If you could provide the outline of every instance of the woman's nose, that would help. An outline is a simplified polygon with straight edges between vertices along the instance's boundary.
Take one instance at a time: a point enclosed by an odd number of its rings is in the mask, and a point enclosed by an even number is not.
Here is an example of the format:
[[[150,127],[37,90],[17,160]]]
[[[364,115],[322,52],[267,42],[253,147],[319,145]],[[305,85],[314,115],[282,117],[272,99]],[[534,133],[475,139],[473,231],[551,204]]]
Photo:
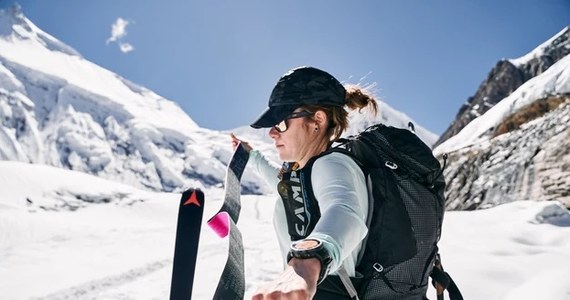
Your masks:
[[[278,138],[276,137],[280,134],[279,133],[274,127],[271,127],[268,134],[269,134],[269,137],[273,139]]]

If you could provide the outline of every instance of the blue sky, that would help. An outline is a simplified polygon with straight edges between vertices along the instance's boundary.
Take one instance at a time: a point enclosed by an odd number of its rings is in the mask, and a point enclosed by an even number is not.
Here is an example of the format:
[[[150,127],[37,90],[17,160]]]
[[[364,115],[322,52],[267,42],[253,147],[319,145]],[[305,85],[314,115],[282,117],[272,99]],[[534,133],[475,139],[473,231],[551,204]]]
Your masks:
[[[376,94],[388,104],[412,117],[416,122],[437,134],[441,134],[453,120],[460,106],[472,95],[499,59],[522,56],[570,24],[570,1],[566,0],[444,0],[438,1],[388,0],[353,1],[327,0],[257,1],[122,0],[74,1],[64,0],[18,0],[24,14],[39,27],[77,50],[86,58],[179,104],[200,126],[212,129],[228,129],[250,124],[265,107],[272,88],[281,75],[291,68],[302,65],[312,65],[328,71],[342,81],[351,83],[376,84]],[[125,35],[113,42],[107,42],[111,36],[111,27],[120,18],[127,22]],[[13,1],[0,0],[0,9],[9,6]],[[132,47],[133,51],[121,52],[119,44]]]

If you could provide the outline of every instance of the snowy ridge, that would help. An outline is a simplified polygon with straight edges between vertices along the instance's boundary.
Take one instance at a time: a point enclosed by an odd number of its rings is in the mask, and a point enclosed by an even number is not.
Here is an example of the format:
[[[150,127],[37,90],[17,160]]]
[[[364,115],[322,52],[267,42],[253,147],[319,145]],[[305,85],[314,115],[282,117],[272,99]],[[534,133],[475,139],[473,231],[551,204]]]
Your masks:
[[[14,161],[0,161],[0,182],[7,189],[0,201],[0,205],[5,208],[20,210],[28,208],[35,210],[57,211],[64,210],[74,211],[89,204],[116,203],[131,205],[135,202],[151,199],[155,195],[151,192],[144,192],[129,185],[114,182],[87,174],[39,164],[30,164]],[[19,189],[7,187],[22,187]]]
[[[457,134],[441,144],[434,149],[434,153],[439,154],[452,152],[465,147],[488,140],[494,128],[505,118],[524,106],[551,95],[570,93],[570,55],[567,55],[543,73],[529,80],[522,85],[510,95],[502,100],[484,114],[473,120]]]
[[[529,63],[533,59],[541,57],[549,47],[564,47],[570,50],[570,43],[561,43],[557,44],[556,40],[560,38],[564,35],[570,33],[570,26],[567,26],[558,33],[540,45],[530,52],[518,58],[514,59],[508,59],[512,64],[518,67],[522,66]]]
[[[0,44],[1,62],[11,69],[17,69],[22,72],[21,76],[40,84],[46,79],[52,82],[59,81],[59,88],[64,94],[60,96],[74,105],[85,106],[106,104],[113,110],[118,110],[119,114],[130,114],[132,118],[144,120],[154,126],[183,132],[194,130],[197,126],[176,104],[161,97],[149,90],[126,81],[117,75],[86,60],[81,57],[50,49],[48,45],[39,43],[35,40],[0,38]],[[74,96],[78,98],[78,103],[73,102]],[[99,101],[92,101],[93,96],[97,97]]]
[[[19,5],[15,5],[9,10],[0,10],[0,36],[4,36],[4,38],[15,40],[19,39],[22,40],[26,40],[32,43],[39,43],[49,50],[54,51],[61,52],[66,54],[80,57],[81,56],[77,51],[61,42],[52,36],[46,33],[37,27],[24,16]]]
[[[349,115],[350,125],[346,133],[342,136],[354,135],[368,127],[374,124],[379,123],[399,128],[408,129],[408,123],[411,122],[414,124],[415,131],[419,138],[430,147],[434,144],[438,137],[437,135],[417,124],[417,123],[404,113],[396,110],[381,100],[377,100],[378,108],[378,114],[376,117],[372,116],[370,112],[363,110],[361,114],[357,111],[352,111]]]
[[[540,75],[566,56],[570,54],[570,27],[567,27],[532,51],[528,54],[517,60],[508,60],[502,59],[492,68],[473,96],[469,97],[465,103],[461,106],[454,120],[438,139],[436,146],[442,143],[457,134],[476,118],[484,114],[491,108],[511,94],[529,80]]]

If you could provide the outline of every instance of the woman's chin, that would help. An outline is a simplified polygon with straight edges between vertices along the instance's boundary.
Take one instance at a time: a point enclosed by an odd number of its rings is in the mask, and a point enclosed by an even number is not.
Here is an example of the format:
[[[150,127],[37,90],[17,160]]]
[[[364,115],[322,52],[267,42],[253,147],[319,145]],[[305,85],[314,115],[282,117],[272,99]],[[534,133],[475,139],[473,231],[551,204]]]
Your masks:
[[[279,152],[278,153],[279,160],[280,160],[284,162],[290,162],[294,161],[294,160],[290,158],[291,157],[283,153]]]

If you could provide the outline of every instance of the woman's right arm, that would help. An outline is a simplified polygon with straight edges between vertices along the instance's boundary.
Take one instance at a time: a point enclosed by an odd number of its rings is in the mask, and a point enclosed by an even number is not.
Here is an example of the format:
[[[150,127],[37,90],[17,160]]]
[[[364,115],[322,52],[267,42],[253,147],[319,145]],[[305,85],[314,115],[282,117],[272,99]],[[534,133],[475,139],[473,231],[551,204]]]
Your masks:
[[[234,151],[239,143],[242,143],[245,149],[249,152],[250,156],[250,163],[254,168],[259,175],[264,179],[269,186],[276,189],[279,181],[278,176],[279,171],[280,167],[266,159],[259,151],[253,149],[248,143],[237,138],[235,135],[231,134],[232,144]]]
[[[252,150],[250,153],[250,160],[252,164],[257,172],[265,180],[267,184],[273,188],[277,189],[277,186],[279,182],[278,176],[280,168],[275,165],[267,160],[260,152],[256,150]]]

